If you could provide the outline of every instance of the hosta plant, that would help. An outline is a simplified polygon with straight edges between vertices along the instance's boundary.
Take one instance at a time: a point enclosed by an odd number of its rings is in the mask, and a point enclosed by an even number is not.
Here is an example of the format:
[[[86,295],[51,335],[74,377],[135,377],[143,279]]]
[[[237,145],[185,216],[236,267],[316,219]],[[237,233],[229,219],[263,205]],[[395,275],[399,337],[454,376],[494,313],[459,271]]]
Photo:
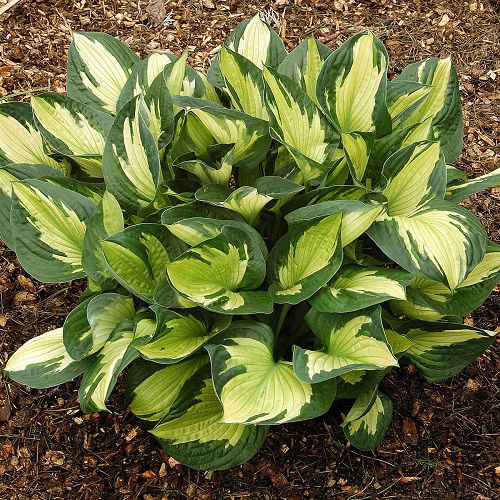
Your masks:
[[[352,403],[341,424],[348,440],[363,451],[380,443],[391,421],[392,401],[379,388],[386,373],[411,361],[427,381],[437,382],[455,374],[481,354],[493,340],[494,334],[462,323],[462,318],[482,303],[494,287],[500,270],[500,247],[490,242],[476,217],[457,203],[471,194],[500,182],[498,170],[470,181],[453,165],[462,148],[462,119],[457,77],[450,59],[430,58],[407,67],[391,82],[387,77],[388,52],[371,32],[356,34],[334,52],[311,37],[288,53],[278,35],[257,16],[238,25],[204,75],[186,64],[187,54],[155,53],[142,60],[122,43],[103,33],[75,33],[68,53],[67,95],[49,92],[33,96],[30,102],[0,103],[0,236],[27,272],[40,281],[57,282],[86,278],[89,286],[63,326],[28,341],[11,356],[4,370],[13,380],[38,388],[57,385],[83,374],[78,398],[84,412],[107,410],[106,401],[124,370],[127,405],[174,458],[195,469],[224,469],[247,461],[263,445],[269,426],[319,417],[339,399]]]

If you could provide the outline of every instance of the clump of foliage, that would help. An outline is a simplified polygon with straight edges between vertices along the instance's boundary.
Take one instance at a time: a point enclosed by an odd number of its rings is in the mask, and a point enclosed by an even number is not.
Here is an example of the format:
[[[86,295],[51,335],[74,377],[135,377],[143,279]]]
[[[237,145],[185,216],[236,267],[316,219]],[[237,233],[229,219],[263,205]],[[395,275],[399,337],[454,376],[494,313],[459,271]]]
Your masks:
[[[334,52],[310,37],[288,54],[276,33],[257,16],[237,26],[205,75],[186,65],[187,54],[154,53],[142,61],[122,43],[102,33],[75,33],[69,52],[67,96],[50,92],[31,97],[31,103],[9,102],[0,105],[0,235],[28,273],[40,281],[59,282],[87,277],[88,287],[79,305],[67,316],[64,326],[27,341],[8,361],[5,371],[16,381],[38,388],[58,385],[83,373],[79,396],[83,412],[106,410],[106,402],[121,372],[129,365],[125,386],[129,407],[174,458],[196,469],[224,469],[247,461],[261,446],[270,425],[310,419],[326,413],[336,398],[353,401],[342,427],[350,443],[361,449],[375,448],[391,423],[392,403],[378,388],[388,371],[409,359],[430,383],[454,375],[484,351],[494,338],[492,333],[463,324],[461,318],[481,304],[497,282],[500,265],[500,247],[490,242],[476,217],[456,202],[499,181],[498,171],[470,181],[452,164],[462,149],[462,118],[456,73],[450,60],[433,58],[410,65],[392,81],[387,82],[387,51],[373,33],[358,33]]]

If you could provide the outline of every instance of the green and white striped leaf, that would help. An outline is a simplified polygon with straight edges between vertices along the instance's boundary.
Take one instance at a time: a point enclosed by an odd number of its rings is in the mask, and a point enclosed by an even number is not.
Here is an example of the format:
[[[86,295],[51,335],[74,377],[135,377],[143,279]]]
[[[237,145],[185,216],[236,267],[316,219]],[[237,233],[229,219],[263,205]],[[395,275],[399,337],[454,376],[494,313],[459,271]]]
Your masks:
[[[361,395],[356,399],[350,411],[342,424],[345,436],[353,446],[361,450],[372,450],[381,442],[384,437],[391,422],[393,405],[389,397],[379,391],[375,390]]]
[[[218,235],[191,248],[174,261],[167,265],[168,278],[175,289],[184,297],[209,310],[226,314],[270,313],[272,309],[272,301],[266,292],[254,291],[264,280],[266,269],[265,261],[259,246],[244,232],[234,227],[225,226]]]
[[[345,157],[351,174],[353,178],[360,182],[367,176],[367,168],[373,141],[373,134],[365,133],[362,134],[354,132],[349,133],[342,133],[341,136]],[[364,181],[369,188],[374,182],[369,178]]]
[[[217,342],[206,346],[209,352],[212,366],[212,372],[215,389],[224,409],[221,421],[225,423],[274,424],[310,419],[323,414],[328,410],[335,396],[336,384],[335,380],[314,384],[303,382],[295,375],[291,362],[273,359],[274,335],[269,326],[255,321],[239,321],[234,323],[222,334],[222,338],[217,337]]]
[[[188,115],[195,115],[196,119],[188,130],[191,141],[201,134],[208,133],[211,138],[210,142],[206,144],[206,138],[201,138],[199,143],[198,150],[190,147],[178,153],[187,152],[195,152],[199,157],[199,153],[206,152],[206,147],[212,144],[234,144],[234,165],[250,168],[259,164],[265,157],[269,148],[271,140],[268,131],[268,122],[249,116],[239,110],[229,109],[211,102],[191,97],[177,96],[172,98],[174,105],[183,108]]]
[[[19,180],[50,177],[54,178],[63,176],[62,172],[46,165],[15,164],[4,166],[0,166],[0,238],[10,249],[14,250],[14,242],[10,222],[10,215],[12,199],[12,183]]]
[[[301,170],[305,182],[324,177],[333,164],[334,154],[339,143],[339,134],[324,116],[311,98],[294,82],[287,77],[269,68],[265,68],[263,72],[264,80],[266,84],[265,101],[270,120],[270,132],[273,138],[285,145]]]
[[[390,216],[404,216],[413,214],[424,207],[434,198],[443,199],[446,186],[446,165],[438,142],[421,142],[409,146],[400,150],[389,158],[385,163],[382,172],[388,182],[382,193],[386,196],[388,204],[388,211]]]
[[[340,314],[324,313],[311,309],[304,317],[315,335],[324,347],[321,351],[307,350],[294,345],[293,356],[294,371],[300,379],[310,383],[315,383],[324,381],[352,371],[363,370],[378,370],[392,366],[397,366],[397,362],[387,341],[382,325],[380,306],[364,309],[364,310]]]
[[[63,330],[63,340],[64,346],[68,354],[75,360],[79,361],[86,357],[90,352],[92,348],[92,331],[87,316],[87,311],[88,305],[93,297],[89,297],[76,306],[68,315],[64,321]]]
[[[172,261],[184,251],[186,246],[169,232],[167,228],[160,224],[148,223],[134,225],[126,228],[121,232],[110,236],[102,242],[102,246],[106,262],[113,277],[128,290],[138,297],[148,302],[153,302],[153,294],[156,287],[165,277],[168,262]]]
[[[387,87],[389,111],[393,119],[393,128],[401,128],[431,120],[432,124],[432,132],[435,139],[439,141],[447,163],[453,163],[457,158],[462,150],[463,126],[458,79],[453,65],[450,58],[440,59],[433,57],[420,62],[411,64],[405,68],[401,74],[389,83]]]
[[[207,364],[208,358],[206,355],[191,358],[172,365],[164,366],[138,358],[132,365],[125,382],[126,401],[132,412],[139,418],[146,421],[156,422],[164,417],[169,411],[184,385],[203,365]]]
[[[42,135],[36,128],[33,116],[33,112],[29,104],[20,102],[0,103],[0,165],[21,164],[44,164],[59,170],[65,174],[69,173],[70,167],[67,163],[59,163],[51,157],[47,155]]]
[[[268,427],[263,425],[245,425],[222,422],[223,408],[215,393],[209,367],[202,368],[184,384],[166,416],[162,420],[151,432],[158,439],[169,455],[180,461],[191,468],[207,470],[222,470],[238,465],[248,460],[258,451],[266,437]]]
[[[63,328],[58,328],[31,339],[22,345],[9,359],[3,371],[12,379],[19,383],[35,388],[46,388],[62,384],[81,374],[86,368],[86,362],[75,361],[67,352],[63,343]]]
[[[48,92],[31,97],[31,103],[38,128],[50,145],[57,151],[74,159],[90,177],[102,177],[101,157],[103,153],[106,136],[114,120],[108,113],[102,112],[64,95],[53,92]]]
[[[24,269],[36,279],[47,282],[62,282],[83,277],[82,256],[83,242],[87,221],[94,211],[95,204],[87,198],[75,192],[38,180],[31,179],[12,183],[13,193],[11,213],[11,225],[16,255]]]
[[[406,270],[415,274],[444,284],[452,290],[462,283],[473,268],[483,259],[487,242],[487,236],[484,229],[472,213],[450,202],[439,200],[433,200],[422,209],[408,216],[397,215],[393,217],[384,214],[368,229],[368,234],[384,253]]]
[[[260,69],[266,66],[275,68],[280,64],[287,54],[282,41],[276,33],[268,24],[261,20],[260,15],[256,14],[255,16],[240,23],[231,34],[226,41],[227,47],[248,59]]]
[[[420,321],[405,322],[400,330],[415,344],[407,350],[406,355],[428,382],[438,382],[456,374],[482,354],[495,338],[495,333],[455,323],[447,323],[443,322],[431,323]]]
[[[446,190],[445,199],[452,202],[458,202],[476,193],[492,187],[500,187],[500,169],[496,169],[496,170],[470,180],[454,182],[448,185]]]
[[[161,181],[161,171],[157,141],[150,132],[141,112],[141,98],[139,96],[131,100],[120,109],[109,132],[103,156],[103,173],[107,188],[115,197],[123,208],[131,214],[147,212],[151,207],[157,195],[158,187]]]
[[[404,271],[374,267],[350,265],[344,268],[323,288],[309,300],[316,310],[323,312],[340,313],[355,311],[392,299],[406,299],[405,288],[412,280],[412,275]]]
[[[80,194],[97,204],[102,200],[105,190],[105,184],[102,182],[93,182],[81,181],[76,179],[63,176],[57,176],[55,177],[43,177],[44,180],[53,185],[61,187]]]
[[[253,225],[260,212],[268,203],[274,199],[281,199],[290,197],[301,191],[303,187],[289,180],[276,176],[264,176],[257,179],[253,186],[243,186],[233,191],[230,187],[215,184],[204,186],[196,191],[196,199],[208,203],[234,211],[241,215],[249,225]]]
[[[276,303],[285,303],[296,304],[308,298],[318,290],[335,274],[342,262],[341,227],[342,213],[337,212],[322,219],[318,218],[311,221],[296,222],[289,227],[289,231],[279,240],[270,252],[268,264],[268,279],[270,283],[269,292]]]
[[[279,73],[286,76],[298,84],[315,103],[318,104],[316,94],[316,83],[320,72],[325,60],[333,52],[330,48],[319,42],[314,37],[310,37],[303,41],[287,55],[278,68]]]
[[[197,351],[215,335],[226,329],[231,322],[231,316],[225,315],[207,315],[203,316],[194,312],[186,313],[181,313],[173,311],[166,311],[162,323],[159,327],[159,331],[149,343],[138,348],[141,356],[156,363],[167,364],[177,363]]]
[[[113,195],[106,190],[102,199],[96,207],[94,213],[88,221],[83,243],[82,265],[87,276],[97,283],[106,285],[113,277],[108,268],[105,260],[101,243],[108,237],[123,230],[124,228],[124,220],[121,208]]]
[[[386,78],[388,56],[383,44],[372,32],[356,34],[336,50],[326,59],[318,78],[316,89],[318,102],[331,121],[344,133],[359,132],[375,132],[379,137],[391,131],[390,118],[385,102],[387,76]]]
[[[142,319],[135,325],[131,320],[125,320],[116,328],[111,336],[99,353],[92,357],[88,367],[85,372],[79,391],[79,399],[81,408],[83,412],[107,411],[106,402],[114,387],[121,371],[139,355],[135,347],[145,342],[154,334],[156,323],[149,319]]]
[[[104,33],[86,32],[88,33],[74,33],[72,42],[69,49],[67,75],[67,90],[68,96],[92,107],[99,108],[112,113],[116,113],[116,107],[120,94],[132,72],[134,65],[139,61],[139,57],[120,41]]]
[[[264,85],[262,79],[262,70],[245,57],[223,46],[219,55],[219,66],[225,81],[225,89],[230,96],[233,106],[251,116],[264,120],[268,120],[268,114],[263,101],[264,95]]]
[[[467,278],[451,292],[444,284],[416,276],[408,289],[408,302],[395,302],[390,305],[411,318],[420,319],[427,319],[421,316],[428,307],[432,311],[428,313],[435,317],[429,317],[430,321],[438,316],[464,316],[480,306],[493,290],[500,278],[500,246],[491,244],[487,248],[483,260],[468,274]]]

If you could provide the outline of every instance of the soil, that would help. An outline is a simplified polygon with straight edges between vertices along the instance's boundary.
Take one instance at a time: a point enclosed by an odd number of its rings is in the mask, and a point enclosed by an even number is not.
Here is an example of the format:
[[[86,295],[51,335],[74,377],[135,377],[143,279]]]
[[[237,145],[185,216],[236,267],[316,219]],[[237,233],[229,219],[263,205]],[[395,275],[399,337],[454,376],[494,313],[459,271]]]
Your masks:
[[[349,447],[338,426],[342,408],[334,408],[330,413],[313,421],[274,427],[260,452],[247,464],[224,472],[198,472],[187,469],[168,456],[125,407],[120,382],[110,400],[111,413],[83,415],[79,410],[76,380],[54,389],[34,390],[0,377],[0,499],[166,499],[189,498],[212,499],[230,498],[449,499],[497,499],[500,473],[498,421],[498,384],[499,350],[497,344],[460,374],[437,385],[426,384],[411,364],[394,372],[383,382],[383,390],[394,399],[394,419],[384,442],[373,452],[361,452]],[[310,34],[334,48],[356,32],[370,28],[384,41],[391,58],[391,77],[409,63],[428,57],[451,55],[459,73],[465,120],[465,149],[457,165],[473,177],[500,167],[500,27],[499,2],[450,0],[308,1],[181,0],[165,4],[157,0],[137,2],[120,0],[78,1],[50,0],[22,0],[0,17],[0,97],[29,90],[64,91],[66,56],[71,30],[102,31],[120,38],[143,56],[166,47],[175,52],[188,47],[193,67],[206,68],[218,47],[237,23],[260,10],[265,11],[289,49]],[[84,285],[80,281],[54,285],[37,283],[20,268],[13,253],[0,245],[0,368],[11,353],[29,338],[61,325],[66,314],[77,302]],[[500,188],[495,188],[486,193],[473,196],[463,203],[479,217],[493,241],[500,243]],[[499,323],[500,292],[498,288],[485,303],[466,320],[469,324],[495,330]],[[161,24],[168,12],[172,22]]]

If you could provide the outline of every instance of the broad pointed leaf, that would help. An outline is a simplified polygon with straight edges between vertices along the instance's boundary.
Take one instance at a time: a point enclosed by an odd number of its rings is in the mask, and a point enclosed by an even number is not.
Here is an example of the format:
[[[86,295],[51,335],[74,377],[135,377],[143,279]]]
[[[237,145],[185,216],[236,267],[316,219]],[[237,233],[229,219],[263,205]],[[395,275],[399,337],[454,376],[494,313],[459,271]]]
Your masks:
[[[458,202],[476,193],[492,187],[500,187],[500,169],[496,169],[496,170],[470,180],[466,180],[462,182],[455,182],[447,186],[445,198],[446,199],[453,202]]]

